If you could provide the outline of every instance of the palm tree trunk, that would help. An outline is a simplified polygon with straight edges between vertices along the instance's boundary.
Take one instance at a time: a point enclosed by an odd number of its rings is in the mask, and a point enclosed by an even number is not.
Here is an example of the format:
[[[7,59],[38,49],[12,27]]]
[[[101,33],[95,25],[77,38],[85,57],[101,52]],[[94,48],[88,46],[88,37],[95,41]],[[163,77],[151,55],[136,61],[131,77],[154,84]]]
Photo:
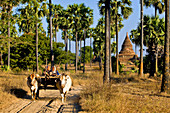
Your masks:
[[[71,39],[69,39],[69,50],[71,54]],[[71,59],[69,63],[69,64],[71,68]]]
[[[143,77],[143,0],[141,0],[141,38],[140,51],[140,76]]]
[[[155,5],[155,18],[157,15],[157,5]]]
[[[85,73],[85,42],[86,34],[86,30],[84,30],[84,55],[83,62],[84,60],[83,65],[83,73]]]
[[[56,34],[55,38],[55,42],[57,42],[57,27],[55,27],[55,36]]]
[[[8,19],[8,38],[9,36],[8,43],[8,69],[10,69],[10,21]]]
[[[155,53],[156,51],[155,58],[156,56],[155,61],[155,72],[157,76],[158,72],[158,49],[157,44],[155,50],[156,50]]]
[[[92,58],[91,47],[91,37],[90,40],[90,68],[92,64],[92,59],[91,56]]]
[[[65,35],[65,49],[67,55],[68,49],[68,40],[67,35],[67,31],[66,30],[64,31]],[[67,71],[67,67],[68,63],[66,63],[65,66],[65,71]]]
[[[79,58],[80,62],[80,71],[81,69],[82,58],[81,60],[82,53],[81,50],[82,46],[82,42],[80,38],[80,52],[79,50],[80,54],[80,60]],[[79,44],[78,43],[78,45],[79,45]]]
[[[156,49],[155,53],[156,51],[155,58],[155,72],[157,76],[158,70],[158,57],[157,44],[155,49]],[[155,18],[157,15],[157,4],[156,2],[155,9]]]
[[[137,60],[137,56],[136,58],[137,52],[137,45],[135,43],[135,61]]]
[[[102,60],[100,52],[99,55],[99,69],[102,70]]]
[[[110,62],[110,69],[109,67],[110,71],[110,75],[112,75],[112,66],[111,53],[111,38],[109,41],[109,54],[110,60],[109,58]],[[109,31],[110,31],[110,30],[109,29]],[[109,35],[110,37],[110,34]]]
[[[165,0],[165,8],[166,6],[165,13],[165,38],[164,53],[164,68],[161,87],[161,92],[165,92],[170,93],[170,88],[169,90],[170,86],[169,79],[170,79],[169,76],[169,27],[170,29],[169,20],[169,12],[170,14],[169,9],[169,0]]]
[[[110,0],[106,0],[105,3],[105,34],[106,32],[105,37],[106,37],[105,42],[105,67],[103,79],[103,83],[109,83],[110,81],[110,69],[109,71],[110,65],[110,54],[109,56],[110,51],[109,48],[110,50],[109,46],[110,34]]]
[[[52,5],[51,0],[49,0],[49,3],[50,7],[49,8],[50,12],[49,17],[50,15],[50,43],[51,57],[51,70],[53,65],[54,67],[54,59],[53,50],[52,37]]]
[[[78,49],[77,36],[77,30],[76,33],[76,46],[75,44],[76,48],[76,59],[75,64],[76,62],[75,67],[75,72],[77,72],[77,65],[78,53]]]
[[[1,49],[1,55],[0,53],[1,57],[1,69],[3,65],[2,64],[2,54],[3,56],[2,51]]]
[[[99,53],[99,67],[101,71],[102,69],[102,59],[101,56],[102,58],[101,52],[100,52],[102,48],[101,47],[101,38],[100,40],[100,45],[99,43],[100,48]]]
[[[103,66],[103,59],[101,55],[100,60],[100,70],[102,70]]]
[[[117,14],[116,17],[116,74],[119,75],[119,62],[118,49],[118,23]]]
[[[77,56],[78,54],[77,58],[78,64],[80,59],[79,58],[80,47],[80,43],[77,39],[78,47]],[[78,40],[78,37],[77,38]]]
[[[38,68],[38,25],[36,21],[36,70],[37,74],[39,69]]]

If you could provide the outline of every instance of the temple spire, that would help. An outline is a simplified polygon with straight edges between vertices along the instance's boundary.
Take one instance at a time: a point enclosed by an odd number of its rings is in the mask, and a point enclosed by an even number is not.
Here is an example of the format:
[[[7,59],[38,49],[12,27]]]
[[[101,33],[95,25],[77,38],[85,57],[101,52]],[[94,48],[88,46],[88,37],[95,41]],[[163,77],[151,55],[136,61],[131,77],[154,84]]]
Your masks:
[[[129,61],[130,60],[131,60],[136,57],[133,56],[135,56],[135,52],[133,51],[133,47],[129,38],[128,33],[127,31],[125,39],[122,46],[121,51],[119,53],[119,60],[120,62],[124,62],[124,63]]]

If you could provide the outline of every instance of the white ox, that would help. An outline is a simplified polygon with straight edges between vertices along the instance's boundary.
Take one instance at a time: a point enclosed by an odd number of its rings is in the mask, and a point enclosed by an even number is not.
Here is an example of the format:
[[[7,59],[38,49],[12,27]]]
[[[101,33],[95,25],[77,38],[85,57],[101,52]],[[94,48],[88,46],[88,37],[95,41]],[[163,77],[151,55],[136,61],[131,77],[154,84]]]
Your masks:
[[[67,75],[63,73],[64,74],[60,75],[61,76],[57,79],[56,79],[55,83],[56,81],[56,86],[59,90],[61,95],[62,101],[63,104],[66,100],[66,94],[69,93],[67,92],[71,90],[72,81],[69,75]]]
[[[38,74],[34,75],[36,74],[32,74],[28,76],[27,80],[27,84],[30,89],[31,93],[31,96],[33,100],[34,100],[39,97],[39,89],[38,88],[40,85],[41,80],[39,75]]]

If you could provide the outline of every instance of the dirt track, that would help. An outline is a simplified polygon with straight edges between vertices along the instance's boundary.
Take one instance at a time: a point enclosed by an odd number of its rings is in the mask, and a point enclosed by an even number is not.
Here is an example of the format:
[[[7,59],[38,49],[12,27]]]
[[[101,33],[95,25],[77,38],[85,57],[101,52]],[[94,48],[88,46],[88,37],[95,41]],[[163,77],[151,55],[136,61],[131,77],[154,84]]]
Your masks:
[[[69,112],[78,113],[76,112],[80,111],[80,106],[78,104],[79,99],[79,95],[81,88],[81,86],[75,86],[77,87],[72,87],[72,90],[68,93],[67,98],[67,99],[66,103],[62,104],[60,94],[58,90],[40,90],[40,96],[39,100],[33,101],[32,101],[30,96],[27,96],[23,99],[21,99],[15,103],[11,105],[7,108],[3,109],[0,113],[8,113],[6,112],[13,113],[64,113]]]

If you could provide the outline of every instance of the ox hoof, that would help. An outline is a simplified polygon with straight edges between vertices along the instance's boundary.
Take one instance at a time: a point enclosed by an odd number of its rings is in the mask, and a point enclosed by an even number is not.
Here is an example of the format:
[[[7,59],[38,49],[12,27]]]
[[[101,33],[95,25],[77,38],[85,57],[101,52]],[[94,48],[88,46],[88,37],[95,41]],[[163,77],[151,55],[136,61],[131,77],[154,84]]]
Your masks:
[[[37,100],[33,99],[31,100],[34,102]]]
[[[36,97],[36,100],[40,99],[38,98],[40,97]]]

